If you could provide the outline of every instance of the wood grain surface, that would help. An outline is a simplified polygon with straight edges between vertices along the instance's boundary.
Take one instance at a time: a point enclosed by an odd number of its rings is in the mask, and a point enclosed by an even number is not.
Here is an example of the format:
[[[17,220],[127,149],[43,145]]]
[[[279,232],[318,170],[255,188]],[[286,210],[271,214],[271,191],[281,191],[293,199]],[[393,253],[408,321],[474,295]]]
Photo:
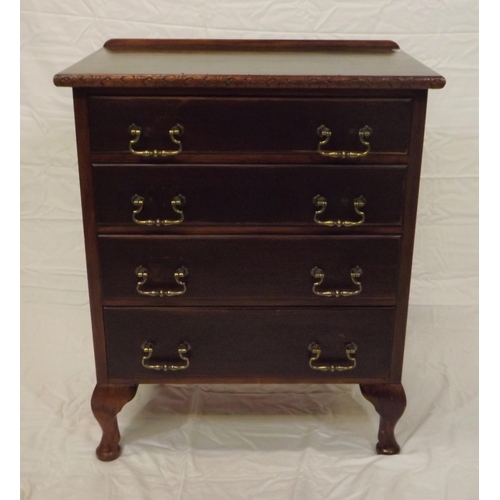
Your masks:
[[[401,89],[442,88],[445,83],[445,79],[397,48],[394,42],[346,42],[342,44],[329,42],[291,41],[269,41],[257,47],[258,43],[250,50],[252,42],[235,40],[217,41],[184,41],[175,43],[154,41],[111,42],[90,56],[55,76],[54,83],[59,86],[86,87],[185,87],[234,88],[356,88],[373,89],[382,88]]]
[[[108,348],[109,377],[135,380],[150,379],[172,383],[203,378],[208,383],[212,380],[247,378],[254,381],[278,380],[291,382],[302,381],[332,383],[338,379],[356,381],[373,378],[389,381],[391,352],[394,332],[394,308],[289,309],[223,308],[105,308],[106,341]],[[155,345],[150,363],[180,362],[177,351],[180,344],[188,342],[191,348],[188,354],[190,364],[188,369],[172,372],[155,371],[144,368],[141,363],[143,352],[141,347],[145,340]],[[309,367],[310,353],[307,346],[314,341],[322,347],[322,353],[318,362],[346,366],[353,364],[346,358],[345,346],[355,341],[358,349],[355,354],[357,365],[353,370],[329,372],[316,371]]]

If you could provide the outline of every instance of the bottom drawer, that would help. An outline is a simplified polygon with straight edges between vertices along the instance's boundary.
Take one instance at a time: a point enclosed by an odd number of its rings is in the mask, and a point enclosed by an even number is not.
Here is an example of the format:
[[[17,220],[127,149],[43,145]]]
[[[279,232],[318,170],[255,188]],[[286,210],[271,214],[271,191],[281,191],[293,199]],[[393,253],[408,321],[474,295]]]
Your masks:
[[[394,327],[394,308],[281,309],[235,308],[104,308],[108,369],[110,379],[121,379],[163,382],[329,382],[343,380],[351,382],[369,379],[389,379]]]

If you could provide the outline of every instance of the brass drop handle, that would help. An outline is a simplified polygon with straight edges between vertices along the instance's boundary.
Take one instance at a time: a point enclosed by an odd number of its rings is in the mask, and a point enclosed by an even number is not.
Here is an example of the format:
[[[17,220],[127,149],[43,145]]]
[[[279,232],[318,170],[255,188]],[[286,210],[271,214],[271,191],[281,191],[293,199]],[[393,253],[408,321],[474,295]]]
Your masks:
[[[139,141],[142,129],[135,124],[129,125],[129,132],[133,137],[129,143],[129,151],[135,155],[147,157],[161,157],[179,155],[182,151],[182,146],[181,141],[176,138],[184,134],[184,128],[178,123],[169,130],[169,135],[172,142],[178,146],[178,150],[146,150],[140,151],[134,150],[133,146]]]
[[[187,289],[186,285],[183,280],[188,274],[188,269],[183,266],[177,269],[174,274],[174,278],[177,284],[179,284],[183,289],[174,291],[168,290],[142,290],[142,287],[146,282],[148,278],[148,273],[147,269],[142,266],[136,267],[135,274],[140,280],[137,284],[136,289],[139,294],[148,296],[153,297],[168,297],[181,295],[185,293]]]
[[[364,157],[368,155],[371,147],[367,140],[372,133],[372,129],[367,124],[359,130],[359,138],[361,143],[366,147],[365,151],[360,152],[354,151],[326,151],[322,150],[322,146],[326,145],[329,141],[332,134],[329,128],[322,124],[317,130],[317,133],[322,140],[318,143],[318,152],[323,156],[334,158],[353,158]]]
[[[173,211],[180,215],[179,219],[173,220],[164,219],[164,220],[159,219],[153,220],[143,220],[137,219],[137,215],[141,212],[144,206],[144,198],[141,196],[136,194],[132,197],[131,201],[135,208],[132,215],[133,222],[140,225],[153,226],[163,226],[179,224],[184,221],[184,212],[180,209],[186,202],[185,198],[182,194],[172,197],[171,204]]]
[[[187,352],[191,349],[190,345],[186,342],[181,343],[177,350],[178,355],[184,362],[184,364],[167,363],[157,364],[150,364],[146,362],[153,356],[153,343],[146,341],[142,344],[143,357],[142,358],[142,366],[147,369],[159,371],[173,371],[184,370],[188,368],[190,364],[189,360],[186,356]]]
[[[365,221],[365,214],[361,210],[366,204],[366,200],[362,195],[354,199],[354,209],[357,214],[361,216],[361,219],[358,221],[346,221],[338,220],[322,221],[317,219],[318,215],[322,214],[325,210],[327,206],[327,202],[326,199],[318,194],[312,199],[313,203],[318,209],[315,213],[314,217],[314,221],[316,224],[323,225],[331,227],[349,227],[362,225]]]
[[[351,361],[351,365],[343,366],[345,365],[315,365],[314,362],[318,360],[321,354],[321,349],[318,344],[313,342],[308,346],[308,350],[311,352],[311,356],[309,360],[309,365],[311,369],[326,372],[342,371],[346,371],[351,370],[355,368],[357,363],[354,356],[357,350],[357,345],[353,342],[346,344],[345,349],[346,356],[349,361]]]
[[[350,270],[351,281],[358,287],[356,290],[340,290],[320,291],[316,288],[321,285],[324,280],[325,276],[324,271],[318,267],[314,267],[311,271],[311,275],[317,280],[314,284],[312,288],[314,294],[319,296],[330,297],[337,297],[335,298],[354,296],[360,294],[362,290],[362,284],[358,280],[361,276],[363,272],[359,265]]]

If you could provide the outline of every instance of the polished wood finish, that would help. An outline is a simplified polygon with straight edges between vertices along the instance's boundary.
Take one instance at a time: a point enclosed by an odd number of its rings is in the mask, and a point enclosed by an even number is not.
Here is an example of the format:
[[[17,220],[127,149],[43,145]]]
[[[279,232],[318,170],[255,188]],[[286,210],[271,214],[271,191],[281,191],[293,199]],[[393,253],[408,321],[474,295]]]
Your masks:
[[[317,134],[318,127],[324,125],[332,131],[332,137],[324,149],[362,151],[366,148],[360,143],[359,130],[368,125],[373,131],[368,140],[373,154],[380,153],[404,154],[408,152],[412,103],[410,99],[343,99],[212,98],[164,98],[90,97],[89,102],[89,114],[92,152],[128,152],[130,139],[129,126],[134,124],[142,128],[140,140],[133,147],[138,150],[175,150],[179,148],[169,139],[169,130],[178,123],[184,127],[184,133],[179,139],[182,143],[183,153],[193,154],[228,153],[293,154],[306,151],[315,152],[321,139]],[[163,157],[159,161],[168,164],[171,157]]]
[[[315,46],[309,41],[267,41],[259,48],[248,50],[249,41],[230,40],[206,41],[185,42],[185,49],[174,48],[176,44],[170,41],[170,48],[165,48],[165,42],[119,41],[114,48],[112,42],[89,57],[55,76],[54,83],[59,86],[106,88],[154,87],[197,88],[226,88],[336,89],[340,88],[373,89],[416,89],[443,88],[445,79],[392,45],[374,42],[338,44],[330,42],[332,50],[328,50],[328,44],[317,42],[317,50],[310,50]],[[358,49],[353,58],[353,48]],[[218,49],[212,49],[215,43]]]
[[[124,405],[133,399],[137,390],[137,385],[119,385],[97,384],[92,395],[91,404],[92,411],[103,432],[101,441],[96,450],[96,454],[99,459],[103,461],[111,461],[117,459],[121,452],[119,444],[120,436],[116,416],[120,412]]]
[[[325,306],[366,305],[395,304],[397,288],[400,236],[330,236],[286,237],[266,236],[230,237],[186,235],[178,236],[138,236],[99,236],[103,303],[116,299],[127,299],[127,304],[146,305],[270,305],[306,305]],[[138,280],[134,270],[139,266],[146,267],[149,279],[143,289],[180,289],[173,277],[175,270],[185,265],[190,273],[185,279],[187,290],[183,295],[171,297],[144,297],[136,291]],[[351,268],[360,266],[363,273],[359,280],[364,288],[358,296],[336,298],[316,296],[311,289],[315,281],[311,273],[312,268],[319,267],[325,272],[325,279],[319,290],[339,289],[357,290],[350,277]]]
[[[427,98],[427,92],[416,92],[414,99],[414,109],[412,117],[412,130],[410,148],[410,156],[408,168],[407,186],[409,187],[405,193],[402,247],[402,258],[400,264],[398,291],[398,306],[396,312],[396,329],[397,333],[393,353],[393,366],[394,382],[401,380],[403,364],[404,347],[411,279],[411,274],[419,189],[425,122]]]
[[[376,450],[378,454],[392,455],[400,453],[400,447],[395,438],[394,430],[406,407],[406,396],[402,384],[361,384],[360,386],[363,396],[374,405],[377,412],[380,416],[380,420],[378,436],[378,442],[376,446]]]
[[[200,39],[111,39],[104,43],[105,48],[112,50],[147,51],[161,51],[169,50],[190,51],[194,50],[201,51],[254,51],[258,52],[267,51],[279,52],[284,51],[312,52],[319,51],[348,50],[378,51],[400,49],[395,42],[387,40],[301,40],[299,44],[294,40],[230,40],[224,39],[220,40]]]
[[[160,165],[164,164],[189,166],[196,164],[211,166],[226,164],[233,165],[237,164],[242,165],[305,165],[318,166],[347,165],[396,165],[407,164],[410,155],[401,153],[375,153],[369,154],[364,158],[351,158],[349,161],[321,156],[315,149],[291,154],[280,153],[258,154],[247,152],[233,153],[222,152],[197,154],[187,152],[166,158],[145,158],[141,159],[137,156],[128,153],[91,153],[91,159],[94,164],[136,165],[139,163],[145,165],[149,164]]]
[[[180,193],[187,199],[182,209],[185,216],[182,226],[217,226],[218,232],[228,226],[245,233],[245,228],[268,225],[275,231],[279,226],[294,227],[301,231],[307,228],[321,229],[321,235],[336,232],[343,234],[368,227],[393,226],[400,228],[402,224],[406,165],[374,165],[304,166],[250,165],[168,167],[163,169],[161,165],[108,165],[97,165],[93,172],[97,222],[99,226],[121,226],[124,233],[137,226],[147,233],[157,232],[169,234],[178,232],[180,226],[140,226],[132,221],[132,197],[137,194],[144,198],[144,207],[138,217],[143,220],[170,219],[180,218],[172,209],[171,200]],[[327,201],[327,208],[318,220],[360,221],[361,217],[354,211],[354,200],[362,195],[367,200],[363,211],[366,219],[362,226],[352,228],[342,227],[339,232],[334,227],[318,226],[314,221],[314,212],[319,209],[313,203],[313,198],[320,193]]]
[[[394,321],[394,308],[334,308],[311,309],[233,308],[143,308],[105,308],[106,342],[108,346],[108,364],[110,377],[139,382],[143,379],[154,379],[158,382],[187,383],[193,378],[198,380],[203,376],[206,383],[233,379],[261,381],[275,380],[306,383],[335,383],[339,379],[346,381],[389,380]],[[145,340],[154,344],[154,361],[178,362],[177,347],[186,341],[192,347],[188,354],[190,365],[187,370],[162,372],[145,369],[141,364],[142,353],[141,346]],[[357,362],[356,368],[348,371],[323,372],[310,369],[308,345],[312,342],[318,343],[322,349],[321,362],[349,365],[345,352],[345,345],[354,341],[358,348],[355,355]]]
[[[96,232],[95,202],[93,188],[93,172],[90,161],[90,147],[88,123],[88,112],[87,99],[80,93],[78,89],[74,89],[73,93],[77,148],[83,222],[85,248],[92,328],[97,382],[102,384],[107,381],[106,353],[102,312],[100,278],[99,261]]]
[[[414,60],[389,41],[109,40],[101,50],[53,78],[56,85],[73,87],[85,241],[97,380],[91,406],[104,434],[97,453],[100,460],[111,460],[119,455],[116,415],[142,383],[357,383],[380,415],[378,453],[391,454],[399,452],[393,429],[404,411],[405,397],[401,381],[428,88],[443,88],[445,79]],[[129,151],[131,123],[143,129],[134,149],[178,149],[169,138],[169,129],[180,122],[184,128],[181,154],[156,158],[136,156]],[[154,342],[153,362],[179,362],[178,347],[184,342],[191,344],[189,369],[166,373],[148,369],[141,364],[143,341]],[[319,154],[317,128],[325,124],[333,134],[324,150],[363,151],[358,129],[371,126],[370,153],[360,158],[330,158]],[[358,220],[352,202],[361,195],[366,199],[364,224],[353,227],[327,227],[314,223],[315,195],[322,195],[329,204],[319,220]],[[137,194],[145,199],[139,219],[178,219],[171,205],[173,196],[184,195],[183,223],[159,227],[139,225],[132,220],[132,197]],[[136,269],[140,264],[149,270],[143,290],[179,289],[173,274],[181,266],[188,268],[185,294],[172,297],[150,297],[138,293]],[[355,290],[349,271],[356,266],[362,267],[362,293],[348,297],[322,297],[313,293],[312,267],[321,267],[326,275],[318,290]],[[356,342],[356,369],[322,373],[309,367],[311,341],[322,345],[321,363],[346,366],[346,343]]]

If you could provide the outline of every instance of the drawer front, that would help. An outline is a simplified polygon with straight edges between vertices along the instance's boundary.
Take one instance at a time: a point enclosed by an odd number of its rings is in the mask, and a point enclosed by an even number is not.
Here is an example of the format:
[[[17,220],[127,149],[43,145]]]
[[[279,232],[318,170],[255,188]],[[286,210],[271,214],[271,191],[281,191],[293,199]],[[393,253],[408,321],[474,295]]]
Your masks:
[[[216,381],[244,379],[248,382],[279,381],[330,382],[340,379],[350,381],[375,378],[385,379],[389,378],[394,326],[394,310],[390,308],[262,309],[223,309],[213,308],[188,310],[180,308],[104,308],[104,316],[109,377],[144,380],[155,379],[172,382],[193,380]],[[313,354],[309,347],[314,342],[320,349],[319,358],[311,362],[313,366],[344,367],[349,369],[323,371],[311,368],[309,362]],[[157,370],[143,366],[142,357],[147,357],[143,364],[177,367],[177,370]],[[190,346],[188,352],[179,354],[179,347],[186,343]],[[144,342],[148,342],[151,350],[148,354],[143,349]],[[181,357],[188,358],[189,366],[183,369],[188,363]]]
[[[93,176],[97,210],[97,220],[100,225],[125,225],[170,231],[180,223],[184,226],[209,225],[294,225],[314,227],[320,222],[340,222],[342,227],[352,227],[352,223],[365,226],[382,225],[401,225],[406,169],[405,165],[385,166],[317,166],[305,167],[283,166],[184,166],[108,166],[95,166]],[[326,206],[322,214],[315,214],[320,208],[316,195],[324,198]],[[184,202],[174,211],[171,204],[181,194]],[[361,199],[363,206],[356,206]]]
[[[138,139],[132,146],[133,150],[141,152],[158,150],[176,153],[182,148],[182,154],[233,153],[291,154],[298,153],[316,153],[319,142],[326,138],[318,135],[318,128],[323,125],[331,131],[331,137],[323,147],[327,151],[346,151],[363,152],[366,148],[360,140],[359,131],[367,125],[372,131],[368,139],[372,153],[408,153],[412,104],[411,99],[366,98],[302,99],[241,98],[147,97],[90,97],[89,102],[89,118],[92,152],[128,153],[131,140]],[[183,127],[182,136],[170,131],[178,124]],[[136,125],[134,133],[130,131],[130,125]]]
[[[159,236],[99,236],[103,300],[124,300],[151,305],[229,305],[233,304],[256,305],[286,304],[327,306],[331,305],[368,304],[382,300],[394,304],[396,295],[400,242],[400,236],[345,236],[309,237],[241,236],[237,237]],[[322,269],[324,275],[322,280],[316,270],[313,277],[312,268]],[[349,296],[327,296],[338,290]],[[184,268],[188,276],[174,274]],[[356,267],[361,268],[362,275],[356,276]],[[147,295],[151,291],[155,296]]]

